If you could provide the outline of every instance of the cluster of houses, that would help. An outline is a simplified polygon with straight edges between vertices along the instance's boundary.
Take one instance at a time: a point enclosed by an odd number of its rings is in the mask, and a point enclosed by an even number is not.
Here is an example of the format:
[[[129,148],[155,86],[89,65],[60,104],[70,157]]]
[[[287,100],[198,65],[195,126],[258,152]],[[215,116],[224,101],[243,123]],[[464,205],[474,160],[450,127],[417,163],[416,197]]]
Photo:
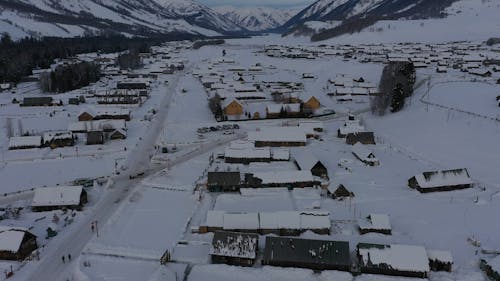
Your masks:
[[[373,83],[365,81],[366,80],[362,77],[355,78],[348,75],[343,74],[341,75],[337,75],[334,79],[329,79],[327,87],[328,91],[327,95],[331,96],[336,98],[337,102],[347,102],[358,101],[359,98],[362,98],[379,95],[379,91],[377,85]]]
[[[323,57],[334,56],[340,57],[346,60],[354,59],[364,63],[369,63],[412,62],[416,68],[435,68],[436,73],[445,73],[452,68],[478,77],[490,77],[495,73],[500,72],[500,54],[498,50],[484,44],[464,41],[465,42],[437,43],[433,44],[425,43],[405,43],[383,44],[332,45],[310,46],[303,46],[293,47],[278,45],[269,45],[264,48],[263,53],[271,57],[277,57],[301,59],[319,59]]]
[[[79,133],[86,136],[86,145],[103,144],[106,139],[123,139],[127,138],[126,129],[127,131],[126,122],[131,119],[131,114],[129,109],[111,108],[105,108],[103,109],[83,109],[78,116],[78,121],[68,125],[68,131],[49,131],[44,133],[40,136],[27,136],[11,137],[9,141],[9,149],[29,149],[34,148],[49,147],[53,149],[63,147],[74,146]]]
[[[268,188],[277,187],[298,188],[320,186],[327,184],[328,178],[328,171],[325,164],[314,155],[302,149],[307,143],[309,138],[313,138],[322,133],[322,122],[304,122],[296,126],[280,127],[264,127],[257,131],[249,132],[247,140],[243,141],[232,141],[218,158],[223,159],[223,163],[216,161],[209,170],[207,180],[207,189],[212,192],[234,192],[244,188]],[[264,164],[269,165],[270,170],[254,169],[255,164],[261,167]],[[294,164],[283,169],[274,169],[282,163]]]
[[[211,62],[207,71],[198,70],[192,73],[198,78],[205,89],[209,99],[215,104],[210,106],[217,120],[233,120],[266,119],[287,118],[308,117],[322,110],[322,105],[318,96],[305,93],[303,83],[295,81],[266,81],[264,77],[270,69],[259,64],[249,67],[241,67],[236,65],[234,60],[223,58]]]
[[[411,277],[428,278],[430,271],[451,271],[453,263],[452,255],[446,251],[428,250],[420,246],[393,244],[389,245],[379,244],[358,243],[354,253],[350,249],[349,242],[341,241],[306,239],[291,237],[282,237],[266,236],[261,262],[264,265],[286,267],[305,268],[315,270],[337,270],[351,272],[355,274],[364,273]],[[254,233],[247,233],[227,231],[215,231],[210,252],[212,263],[223,263],[242,266],[253,266],[257,261],[259,250],[258,235]]]

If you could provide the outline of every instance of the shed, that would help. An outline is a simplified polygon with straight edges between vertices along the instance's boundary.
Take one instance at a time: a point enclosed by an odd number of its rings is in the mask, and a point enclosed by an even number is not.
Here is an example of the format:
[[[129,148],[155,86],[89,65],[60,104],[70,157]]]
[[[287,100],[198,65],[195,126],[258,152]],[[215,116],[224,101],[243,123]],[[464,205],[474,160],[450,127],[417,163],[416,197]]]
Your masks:
[[[275,237],[267,236],[262,264],[285,267],[293,267],[306,268],[316,270],[338,270],[349,271],[351,263],[350,257],[349,242],[341,241],[315,240],[307,239],[289,238]]]
[[[258,236],[257,234],[217,231],[214,235],[210,251],[211,258],[213,263],[222,263],[231,265],[248,266],[252,266],[255,261],[258,249]]]

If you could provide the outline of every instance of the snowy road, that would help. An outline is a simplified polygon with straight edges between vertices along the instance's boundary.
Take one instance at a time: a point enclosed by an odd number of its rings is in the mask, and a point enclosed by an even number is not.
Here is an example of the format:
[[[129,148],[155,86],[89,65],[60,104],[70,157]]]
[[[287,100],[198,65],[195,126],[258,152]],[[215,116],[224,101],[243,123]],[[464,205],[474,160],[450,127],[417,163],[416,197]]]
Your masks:
[[[41,255],[42,259],[37,263],[28,265],[37,267],[20,272],[14,276],[13,280],[35,280],[39,281],[44,280],[50,281],[59,280],[66,280],[65,272],[72,268],[66,264],[62,263],[61,256],[71,254],[74,258],[78,257],[85,246],[95,234],[90,229],[91,222],[97,221],[100,226],[104,225],[108,218],[116,211],[120,204],[118,203],[129,194],[140,181],[140,179],[130,180],[128,175],[133,175],[148,170],[150,166],[150,158],[154,151],[154,145],[161,131],[168,112],[168,106],[173,96],[179,75],[177,75],[170,82],[168,87],[161,86],[156,90],[160,90],[166,94],[158,109],[158,113],[147,130],[142,139],[129,155],[124,166],[129,168],[119,176],[114,177],[107,191],[93,209],[91,214],[86,216],[79,224],[78,227],[74,227],[67,232],[62,234],[62,236],[56,245],[50,245]],[[173,165],[181,162],[176,163],[170,163]]]

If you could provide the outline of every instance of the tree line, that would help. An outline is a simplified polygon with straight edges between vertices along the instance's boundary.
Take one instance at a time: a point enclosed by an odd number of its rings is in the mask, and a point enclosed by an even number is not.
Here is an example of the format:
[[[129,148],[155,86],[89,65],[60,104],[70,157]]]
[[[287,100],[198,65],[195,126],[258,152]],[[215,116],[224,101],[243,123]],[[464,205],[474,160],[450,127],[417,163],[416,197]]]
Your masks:
[[[50,92],[61,93],[87,86],[91,83],[97,82],[101,76],[100,69],[100,65],[92,62],[78,62],[80,63],[58,65],[53,71],[41,73],[39,81],[41,89],[45,92]]]
[[[3,34],[0,39],[0,82],[12,82],[16,84],[22,81],[22,78],[31,75],[34,68],[46,69],[53,63],[55,59],[66,59],[79,54],[96,52],[107,53],[121,52],[127,50],[136,50],[139,52],[147,52],[150,46],[159,44],[167,40],[164,38],[128,38],[124,36],[115,34],[90,37],[60,38],[50,37],[45,37],[40,39],[32,38],[25,38],[14,42],[8,34]]]

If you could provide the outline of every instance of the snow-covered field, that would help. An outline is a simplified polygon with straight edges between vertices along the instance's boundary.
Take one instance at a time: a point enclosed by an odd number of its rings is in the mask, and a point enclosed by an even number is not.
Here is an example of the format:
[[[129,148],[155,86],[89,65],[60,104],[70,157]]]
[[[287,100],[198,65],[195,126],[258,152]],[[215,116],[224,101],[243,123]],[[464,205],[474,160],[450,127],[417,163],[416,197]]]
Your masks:
[[[36,222],[38,215],[25,209],[19,218],[5,220],[6,225],[31,227],[44,247],[40,261],[30,261],[13,276],[19,280],[152,280],[344,280],[411,281],[415,279],[362,274],[354,277],[349,273],[332,271],[314,272],[307,269],[283,268],[260,265],[260,255],[256,264],[250,268],[210,264],[209,251],[213,233],[197,233],[211,210],[243,213],[316,210],[330,212],[331,232],[328,236],[305,231],[300,237],[327,240],[348,241],[353,252],[358,242],[418,245],[430,249],[450,251],[454,259],[453,272],[430,273],[430,281],[486,281],[478,266],[479,258],[488,258],[473,241],[480,241],[483,249],[500,249],[500,228],[494,216],[499,212],[500,188],[498,145],[500,134],[499,110],[495,99],[500,89],[495,82],[500,76],[495,71],[490,78],[481,78],[450,69],[448,73],[436,74],[436,61],[418,70],[415,92],[401,112],[379,116],[371,115],[369,97],[362,97],[356,102],[340,102],[326,94],[333,90],[328,80],[344,74],[377,84],[384,66],[380,63],[360,63],[362,57],[346,58],[340,55],[323,55],[315,59],[292,59],[267,56],[263,51],[264,46],[273,42],[299,48],[322,49],[316,45],[273,36],[255,38],[227,40],[225,45],[204,47],[199,50],[183,49],[175,55],[186,62],[186,70],[173,75],[161,75],[153,84],[151,96],[145,104],[132,110],[132,119],[127,125],[129,138],[87,148],[80,139],[76,147],[51,150],[47,148],[16,151],[7,150],[9,135],[27,131],[42,132],[46,130],[63,129],[77,117],[79,107],[25,109],[11,103],[12,94],[0,94],[2,106],[0,140],[2,156],[0,177],[5,183],[1,192],[7,193],[45,185],[67,184],[78,178],[111,177],[111,181],[90,191],[90,204],[75,216],[74,223],[61,230],[61,234],[48,242],[44,240],[46,226],[54,213],[40,213],[47,217]],[[200,138],[197,128],[227,123],[218,123],[208,108],[207,92],[193,72],[221,72],[230,80],[234,73],[225,66],[216,66],[213,61],[219,59],[224,48],[228,58],[236,61],[230,67],[249,67],[259,63],[263,70],[260,74],[249,75],[252,84],[264,81],[295,81],[304,83],[303,94],[314,94],[325,108],[333,109],[338,114],[320,118],[325,129],[317,139],[309,139],[306,146],[291,149],[291,155],[301,151],[314,156],[327,168],[330,188],[344,184],[356,196],[346,201],[335,201],[319,188],[260,190],[230,193],[209,192],[205,189],[208,171],[227,169],[255,172],[272,171],[297,171],[293,161],[253,165],[230,165],[217,158],[232,140],[246,139],[247,133],[271,126],[293,125],[300,120],[257,120],[237,122],[240,127],[234,135],[225,135],[219,131],[207,133]],[[423,194],[408,187],[408,179],[422,172],[466,167],[475,183],[473,188],[457,191]],[[367,145],[380,162],[379,166],[366,166],[352,154],[352,148],[336,132],[344,124],[347,112],[353,112],[366,128],[374,132],[377,145]],[[357,222],[370,214],[388,214],[393,235],[372,234],[360,235]],[[28,207],[32,195],[23,193],[17,197],[9,195],[1,201],[4,208],[12,204]],[[16,97],[40,95],[35,84],[20,85]],[[60,255],[70,252],[75,256],[72,265],[61,264]],[[160,266],[160,258],[167,252],[172,254],[172,262]],[[128,172],[119,176],[111,176],[115,171],[115,161]],[[89,222],[100,219],[98,234],[91,231]],[[160,110],[150,122],[142,119],[153,109]],[[105,89],[116,81],[110,80],[92,86]],[[144,178],[132,179],[127,176],[140,171],[145,172]],[[264,248],[265,234],[259,237],[259,250]],[[302,79],[304,73],[313,73],[314,79]],[[166,146],[171,152],[163,153],[156,146]],[[77,93],[68,93],[56,97],[64,99]],[[494,53],[484,49],[478,50],[488,56]],[[2,268],[8,268],[10,263],[0,263]]]

